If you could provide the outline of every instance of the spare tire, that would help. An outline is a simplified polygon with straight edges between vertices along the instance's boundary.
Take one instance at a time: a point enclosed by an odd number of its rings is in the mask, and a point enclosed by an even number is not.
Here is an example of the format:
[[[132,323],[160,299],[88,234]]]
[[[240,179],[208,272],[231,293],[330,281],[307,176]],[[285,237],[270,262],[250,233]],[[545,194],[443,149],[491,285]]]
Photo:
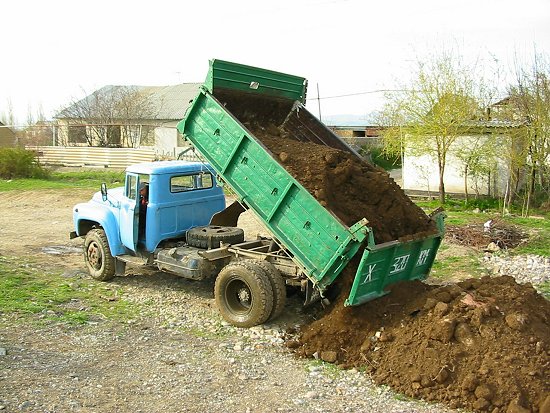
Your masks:
[[[186,239],[188,244],[191,246],[204,249],[219,248],[222,241],[225,244],[236,244],[244,241],[244,232],[241,228],[211,225],[207,226],[193,228],[187,231]]]

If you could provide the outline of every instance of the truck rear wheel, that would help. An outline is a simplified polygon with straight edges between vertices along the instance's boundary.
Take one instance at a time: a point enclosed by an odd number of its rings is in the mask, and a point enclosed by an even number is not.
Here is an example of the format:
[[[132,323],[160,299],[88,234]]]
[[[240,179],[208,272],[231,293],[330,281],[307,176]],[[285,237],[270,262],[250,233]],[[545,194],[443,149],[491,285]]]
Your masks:
[[[286,304],[286,285],[284,280],[279,271],[275,266],[268,262],[264,261],[258,261],[257,263],[263,268],[267,275],[270,281],[273,292],[273,308],[271,313],[269,319],[270,320],[276,319],[283,311]]]
[[[249,261],[242,261],[231,263],[222,269],[216,279],[214,292],[217,305],[222,316],[226,321],[238,327],[251,327],[265,322],[271,315],[273,308],[273,292],[269,278],[264,270],[258,265]]]
[[[244,241],[244,232],[241,228],[211,225],[207,226],[193,228],[187,231],[187,243],[191,246],[204,249],[211,248],[220,248],[220,242],[228,244],[237,244]]]
[[[110,252],[107,238],[103,229],[93,229],[87,233],[84,244],[84,257],[86,266],[92,278],[99,281],[107,281],[114,278],[115,270],[115,261]]]

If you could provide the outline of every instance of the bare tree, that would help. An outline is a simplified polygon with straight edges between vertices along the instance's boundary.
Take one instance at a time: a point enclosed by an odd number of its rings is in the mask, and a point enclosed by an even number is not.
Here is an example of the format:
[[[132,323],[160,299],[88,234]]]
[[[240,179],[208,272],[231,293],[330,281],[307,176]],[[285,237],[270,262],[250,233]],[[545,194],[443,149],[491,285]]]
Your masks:
[[[10,98],[9,97],[6,101],[6,111],[2,111],[0,114],[0,119],[4,125],[11,127],[13,127],[17,124],[15,116],[12,102]]]
[[[159,110],[158,103],[153,102],[150,96],[135,87],[127,86],[107,86],[78,101],[74,101],[70,106],[60,112],[58,117],[67,119],[70,127],[80,127],[86,142],[89,146],[101,146],[105,147],[112,146],[133,147],[137,146],[148,130],[141,125],[142,119],[154,119]]]

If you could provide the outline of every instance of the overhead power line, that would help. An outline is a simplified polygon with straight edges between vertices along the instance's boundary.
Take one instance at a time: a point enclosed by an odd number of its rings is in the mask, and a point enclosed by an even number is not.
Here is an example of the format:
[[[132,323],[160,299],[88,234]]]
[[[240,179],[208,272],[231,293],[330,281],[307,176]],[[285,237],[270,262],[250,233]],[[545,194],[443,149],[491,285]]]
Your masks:
[[[375,90],[359,92],[346,94],[330,96],[322,97],[312,97],[307,99],[310,100],[320,100],[336,98],[348,97],[360,95],[379,93],[394,92],[404,92],[409,90],[401,89],[377,89],[379,90]]]

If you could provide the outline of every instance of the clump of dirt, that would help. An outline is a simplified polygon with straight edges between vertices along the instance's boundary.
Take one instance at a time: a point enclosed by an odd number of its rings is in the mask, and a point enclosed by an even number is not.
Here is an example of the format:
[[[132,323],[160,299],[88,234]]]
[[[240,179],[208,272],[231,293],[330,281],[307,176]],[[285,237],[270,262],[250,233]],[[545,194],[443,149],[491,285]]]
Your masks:
[[[323,206],[333,213],[349,227],[365,217],[369,221],[369,225],[373,230],[376,242],[380,243],[398,239],[402,240],[435,232],[435,225],[422,210],[413,203],[385,171],[362,160],[353,154],[329,147],[309,142],[301,142],[281,135],[275,127],[261,131],[255,131],[255,135],[274,155],[290,174],[304,186]]]
[[[446,228],[446,238],[456,244],[483,249],[488,247],[492,243],[499,249],[511,249],[515,248],[528,238],[527,234],[516,227],[500,221],[497,219],[492,219],[483,223],[474,223],[461,226],[448,225]]]
[[[432,286],[417,281],[396,284],[391,287],[391,294],[358,307],[343,307],[344,293],[330,306],[321,318],[303,328],[297,347],[298,354],[337,363],[343,367],[364,367],[378,383],[383,383],[409,396],[447,403],[451,406],[491,412],[520,411],[543,411],[543,403],[550,403],[550,304],[529,285],[518,285],[512,277],[503,276],[494,278],[470,279],[450,286]],[[353,278],[353,268],[347,268],[343,278]]]

